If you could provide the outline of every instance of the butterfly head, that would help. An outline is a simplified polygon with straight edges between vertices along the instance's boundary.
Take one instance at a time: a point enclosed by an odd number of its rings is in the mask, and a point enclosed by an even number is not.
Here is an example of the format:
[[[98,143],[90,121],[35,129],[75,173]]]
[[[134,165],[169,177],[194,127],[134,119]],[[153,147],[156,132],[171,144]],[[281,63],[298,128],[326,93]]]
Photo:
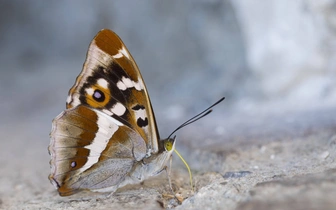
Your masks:
[[[163,146],[164,150],[169,152],[170,151],[174,151],[175,147],[175,142],[176,136],[172,137],[174,138],[168,138],[163,140]]]

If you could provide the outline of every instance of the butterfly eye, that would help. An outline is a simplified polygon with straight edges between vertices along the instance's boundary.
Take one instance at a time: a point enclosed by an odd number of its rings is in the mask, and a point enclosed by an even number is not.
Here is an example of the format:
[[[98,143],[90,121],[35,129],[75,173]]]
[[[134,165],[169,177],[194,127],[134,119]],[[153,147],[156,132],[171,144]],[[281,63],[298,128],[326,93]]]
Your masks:
[[[105,100],[105,96],[103,92],[101,90],[97,89],[96,89],[93,94],[94,95],[92,95],[94,99],[98,102],[103,102]]]
[[[166,151],[171,151],[173,148],[173,141],[171,139],[168,139],[164,140],[164,147]]]

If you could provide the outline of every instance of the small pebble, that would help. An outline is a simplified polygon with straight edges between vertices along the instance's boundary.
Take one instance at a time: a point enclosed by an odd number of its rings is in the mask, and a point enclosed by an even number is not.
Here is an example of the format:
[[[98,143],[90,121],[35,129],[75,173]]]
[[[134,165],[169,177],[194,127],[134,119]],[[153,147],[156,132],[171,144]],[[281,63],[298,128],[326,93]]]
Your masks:
[[[321,160],[322,159],[326,159],[329,155],[329,153],[330,152],[326,151],[324,152],[321,154],[320,155]]]
[[[237,172],[226,172],[223,176],[223,178],[238,178],[246,176],[252,173],[253,172],[247,171],[239,171]]]

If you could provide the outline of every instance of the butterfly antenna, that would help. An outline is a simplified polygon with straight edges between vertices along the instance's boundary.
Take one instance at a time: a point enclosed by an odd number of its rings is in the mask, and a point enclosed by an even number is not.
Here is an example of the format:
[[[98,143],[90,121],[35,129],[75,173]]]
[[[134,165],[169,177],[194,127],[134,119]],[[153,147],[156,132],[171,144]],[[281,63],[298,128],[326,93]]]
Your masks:
[[[183,123],[172,132],[168,137],[168,139],[177,131],[186,126],[204,117],[212,112],[212,111],[211,107],[212,108],[221,102],[226,98],[224,97],[222,97],[222,98],[206,109],[193,117]]]

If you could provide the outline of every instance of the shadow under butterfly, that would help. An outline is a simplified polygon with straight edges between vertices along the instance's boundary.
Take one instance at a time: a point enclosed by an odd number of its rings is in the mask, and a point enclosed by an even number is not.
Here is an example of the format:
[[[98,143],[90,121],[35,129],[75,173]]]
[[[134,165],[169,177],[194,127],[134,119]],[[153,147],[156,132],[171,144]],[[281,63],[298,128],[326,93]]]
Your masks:
[[[138,183],[165,170],[175,148],[175,137],[171,137],[173,133],[185,126],[205,116],[211,112],[211,108],[222,101],[224,97],[202,112],[184,123],[175,130],[165,139],[160,139],[151,103],[145,84],[138,68],[133,58],[119,37],[113,32],[107,29],[102,29],[94,38],[90,44],[82,72],[78,76],[74,85],[70,90],[66,103],[66,109],[53,120],[50,136],[51,140],[48,149],[51,156],[50,164],[51,168],[49,179],[56,188],[61,196],[68,196],[83,190],[89,190],[97,192],[114,192],[119,188],[128,184]]]

